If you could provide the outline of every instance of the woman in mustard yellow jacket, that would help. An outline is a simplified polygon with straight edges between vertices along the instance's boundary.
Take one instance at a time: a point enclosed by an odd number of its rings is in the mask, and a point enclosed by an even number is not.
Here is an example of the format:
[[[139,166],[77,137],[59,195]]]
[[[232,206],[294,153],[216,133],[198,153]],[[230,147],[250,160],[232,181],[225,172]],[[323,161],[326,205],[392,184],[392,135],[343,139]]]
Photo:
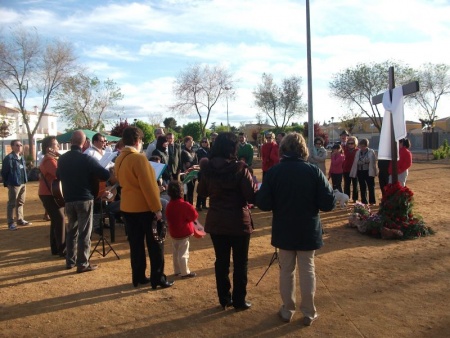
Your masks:
[[[159,221],[162,216],[159,192],[154,171],[150,165],[145,155],[141,153],[143,133],[141,129],[133,126],[125,128],[122,138],[125,145],[115,163],[115,173],[121,187],[121,200],[120,209],[123,214],[127,226],[132,273],[132,283],[136,287],[140,284],[146,284],[150,282],[153,289],[159,287],[166,288],[172,286],[173,282],[167,281],[164,271],[164,246],[153,237],[152,230],[152,223],[156,217]],[[146,267],[145,244],[146,242],[151,266],[150,279],[146,277]]]

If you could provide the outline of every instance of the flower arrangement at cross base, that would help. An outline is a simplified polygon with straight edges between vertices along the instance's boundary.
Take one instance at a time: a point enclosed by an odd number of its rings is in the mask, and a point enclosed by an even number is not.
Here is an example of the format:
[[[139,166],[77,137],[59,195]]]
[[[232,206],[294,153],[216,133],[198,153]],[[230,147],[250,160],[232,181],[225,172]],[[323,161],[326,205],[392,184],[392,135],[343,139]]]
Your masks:
[[[371,213],[369,207],[356,203],[349,218],[349,224],[353,222],[357,219],[356,225],[359,231],[369,235],[386,239],[412,239],[433,234],[434,232],[429,226],[428,228],[420,215],[414,215],[413,209],[414,199],[414,194],[407,186],[403,187],[398,181],[397,183],[385,185],[384,193],[378,213]]]

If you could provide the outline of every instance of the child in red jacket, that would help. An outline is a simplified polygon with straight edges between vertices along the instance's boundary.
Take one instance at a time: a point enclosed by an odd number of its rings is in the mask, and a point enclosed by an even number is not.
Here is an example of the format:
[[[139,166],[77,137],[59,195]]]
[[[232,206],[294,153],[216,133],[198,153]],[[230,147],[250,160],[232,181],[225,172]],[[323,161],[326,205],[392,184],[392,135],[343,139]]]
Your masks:
[[[171,181],[167,188],[167,192],[171,199],[166,208],[166,215],[169,231],[172,238],[173,250],[173,262],[175,275],[181,275],[182,278],[191,278],[196,276],[196,273],[190,271],[188,266],[189,252],[189,237],[193,235],[194,231],[194,221],[198,219],[198,214],[193,205],[183,200],[183,195],[184,195],[182,183],[177,181]]]

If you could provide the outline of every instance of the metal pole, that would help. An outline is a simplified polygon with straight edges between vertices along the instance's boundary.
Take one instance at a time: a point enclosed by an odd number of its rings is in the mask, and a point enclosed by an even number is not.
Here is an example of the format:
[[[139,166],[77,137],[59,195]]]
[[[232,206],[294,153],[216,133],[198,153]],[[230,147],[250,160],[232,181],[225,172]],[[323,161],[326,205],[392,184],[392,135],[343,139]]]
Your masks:
[[[306,13],[307,35],[307,65],[308,87],[308,145],[311,150],[314,146],[314,130],[313,107],[312,84],[311,56],[310,20],[310,13],[309,0],[306,0]]]
[[[227,127],[229,133],[230,130],[229,119],[228,104],[228,95],[226,98],[227,114]]]

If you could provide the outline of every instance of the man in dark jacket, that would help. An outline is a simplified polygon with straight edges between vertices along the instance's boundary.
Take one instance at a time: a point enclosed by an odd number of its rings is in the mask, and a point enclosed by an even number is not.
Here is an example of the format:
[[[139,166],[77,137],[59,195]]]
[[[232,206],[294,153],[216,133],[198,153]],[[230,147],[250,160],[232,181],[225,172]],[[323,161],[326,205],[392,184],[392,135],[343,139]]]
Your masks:
[[[171,173],[172,179],[178,180],[178,176],[181,171],[181,149],[180,145],[175,143],[174,137],[173,133],[167,133],[166,138],[167,138],[168,146],[168,152],[169,158],[168,165],[170,173]]]
[[[72,133],[71,150],[60,157],[58,161],[57,176],[61,181],[64,198],[66,203],[65,208],[68,219],[66,241],[66,248],[67,252],[66,261],[66,266],[69,270],[77,265],[77,273],[87,272],[97,269],[97,265],[89,265],[89,259],[92,227],[93,205],[98,193],[98,180],[105,181],[109,179],[110,175],[109,171],[101,166],[98,161],[94,158],[82,153],[81,149],[86,140],[86,136],[80,129]]]
[[[301,303],[300,308],[304,315],[303,324],[309,326],[318,317],[314,303],[315,285],[314,256],[315,250],[320,248],[323,244],[322,237],[322,227],[318,210],[329,211],[334,208],[336,202],[332,188],[324,175],[318,167],[307,162],[308,150],[304,139],[299,133],[293,133],[285,136],[280,144],[280,154],[281,162],[267,171],[262,185],[256,196],[256,204],[261,210],[273,212],[272,229],[272,245],[279,249],[280,277],[280,292],[283,303],[279,312],[281,319],[286,322],[290,322],[295,312],[295,279],[296,261],[299,268],[301,291]]]
[[[13,210],[16,209],[17,225],[30,225],[31,223],[24,220],[23,215],[23,206],[25,202],[27,177],[26,164],[23,154],[23,146],[21,140],[13,140],[11,143],[12,151],[3,160],[3,164],[1,173],[3,180],[3,185],[8,188],[7,219],[9,230],[17,230],[16,224],[14,223]]]

